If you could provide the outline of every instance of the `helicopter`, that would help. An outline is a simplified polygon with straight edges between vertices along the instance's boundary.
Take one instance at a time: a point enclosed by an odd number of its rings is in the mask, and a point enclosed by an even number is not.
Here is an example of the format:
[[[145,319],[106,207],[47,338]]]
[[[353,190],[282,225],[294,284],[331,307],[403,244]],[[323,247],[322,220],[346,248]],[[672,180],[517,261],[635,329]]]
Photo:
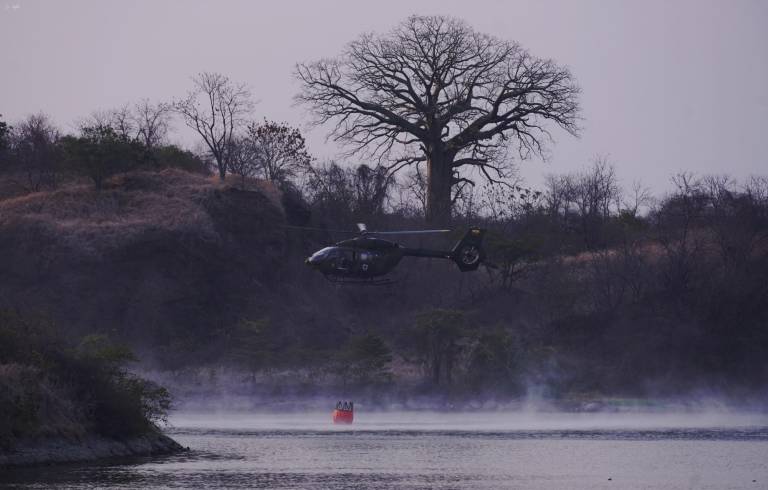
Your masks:
[[[363,284],[378,285],[391,284],[392,280],[380,278],[392,271],[400,262],[404,256],[448,259],[454,261],[462,272],[475,271],[486,257],[481,243],[486,230],[479,228],[470,228],[451,250],[445,251],[405,247],[395,242],[379,237],[390,235],[408,235],[446,233],[452,230],[381,231],[369,231],[364,223],[358,223],[359,236],[345,240],[319,250],[305,260],[307,265],[323,274],[329,281],[341,284]]]

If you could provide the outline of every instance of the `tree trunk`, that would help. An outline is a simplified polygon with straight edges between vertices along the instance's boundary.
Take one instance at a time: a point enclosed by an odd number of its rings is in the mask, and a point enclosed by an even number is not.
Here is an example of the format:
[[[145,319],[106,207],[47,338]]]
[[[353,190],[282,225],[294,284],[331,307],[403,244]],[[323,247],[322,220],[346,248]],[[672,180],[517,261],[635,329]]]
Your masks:
[[[221,181],[224,181],[226,176],[226,167],[224,164],[224,162],[217,158],[217,165],[219,176]]]
[[[428,157],[427,164],[428,175],[427,176],[427,200],[426,221],[433,225],[444,226],[450,224],[451,214],[451,192],[453,172],[452,165],[452,159],[450,155],[436,152]]]

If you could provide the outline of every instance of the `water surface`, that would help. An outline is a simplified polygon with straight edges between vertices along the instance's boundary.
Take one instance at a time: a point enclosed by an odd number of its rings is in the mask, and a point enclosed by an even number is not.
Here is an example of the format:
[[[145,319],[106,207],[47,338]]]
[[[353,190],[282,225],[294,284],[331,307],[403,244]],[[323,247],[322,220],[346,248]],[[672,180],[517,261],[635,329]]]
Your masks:
[[[461,489],[468,488],[561,488],[566,489],[593,488],[635,489],[658,488],[768,488],[768,419],[763,415],[703,414],[562,414],[500,413],[440,414],[416,412],[357,413],[354,426],[332,426],[328,413],[292,414],[251,414],[222,412],[211,414],[180,413],[173,417],[169,434],[191,450],[181,455],[12,471],[0,477],[11,488],[198,488],[281,488],[300,489],[351,488]]]

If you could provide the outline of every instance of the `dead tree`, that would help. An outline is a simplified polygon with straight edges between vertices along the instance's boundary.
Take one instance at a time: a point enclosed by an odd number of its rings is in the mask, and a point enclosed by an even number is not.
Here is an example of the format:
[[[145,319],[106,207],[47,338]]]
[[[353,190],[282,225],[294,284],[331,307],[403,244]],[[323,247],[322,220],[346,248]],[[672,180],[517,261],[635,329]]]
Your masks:
[[[250,92],[245,85],[233,83],[230,79],[222,74],[203,72],[192,78],[194,87],[185,98],[173,103],[172,108],[183,117],[185,124],[194,130],[202,137],[216,164],[220,179],[224,180],[227,172],[231,149],[238,129],[244,122],[246,116],[252,111],[253,105]]]
[[[395,172],[408,165],[426,165],[428,186],[427,219],[432,222],[449,221],[454,188],[470,181],[476,174],[496,183],[503,182],[509,169],[508,147],[522,158],[541,153],[544,140],[550,136],[545,124],[551,122],[573,134],[577,131],[579,90],[569,70],[551,61],[534,57],[517,44],[476,32],[463,22],[452,18],[412,16],[384,36],[366,34],[351,43],[338,58],[297,65],[296,74],[303,88],[296,98],[297,102],[304,104],[316,115],[315,124],[333,122],[332,139],[349,145],[352,153],[360,153],[387,163],[389,170]]]

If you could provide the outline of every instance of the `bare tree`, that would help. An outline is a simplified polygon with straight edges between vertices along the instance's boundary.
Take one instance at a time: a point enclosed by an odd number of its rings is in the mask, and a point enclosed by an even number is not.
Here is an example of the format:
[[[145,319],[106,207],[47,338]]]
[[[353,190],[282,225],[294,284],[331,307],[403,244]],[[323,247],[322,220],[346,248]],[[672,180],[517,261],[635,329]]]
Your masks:
[[[382,213],[388,197],[389,191],[394,179],[383,167],[372,168],[363,164],[356,168],[352,179],[356,200],[356,211],[358,215],[367,217],[377,215]]]
[[[174,102],[172,108],[182,116],[186,125],[193,129],[202,137],[216,164],[220,179],[224,179],[228,169],[230,154],[237,131],[244,122],[245,118],[253,109],[253,103],[250,92],[244,84],[236,84],[223,74],[204,72],[192,78],[194,87],[184,99]]]
[[[568,217],[574,202],[574,179],[569,175],[556,175],[550,174],[545,177],[545,190],[544,195],[545,207],[553,220],[563,220],[563,225],[567,224]]]
[[[136,133],[135,138],[141,142],[147,149],[151,150],[164,142],[168,132],[170,124],[171,106],[163,102],[154,104],[147,99],[141,99],[134,107],[132,118],[134,128]]]
[[[134,136],[133,122],[131,116],[129,106],[125,105],[115,109],[102,110],[102,109],[92,111],[88,116],[80,118],[76,121],[77,129],[81,132],[90,128],[110,128],[117,135],[125,139],[132,140]]]
[[[232,145],[229,151],[230,155],[228,166],[230,172],[241,177],[242,184],[245,184],[245,179],[249,177],[254,177],[260,172],[261,168],[258,152],[256,148],[250,142],[247,137],[241,136],[234,138]]]
[[[352,221],[355,204],[355,191],[350,178],[349,171],[331,160],[319,164],[313,165],[305,183],[305,192],[321,219],[332,220],[333,225],[344,226]]]
[[[588,250],[601,246],[601,227],[611,215],[612,207],[620,200],[620,192],[614,166],[603,157],[597,157],[591,166],[587,170],[576,175],[571,184],[574,202],[578,212],[581,230]]]
[[[126,104],[116,109],[107,112],[106,115],[107,119],[105,122],[105,126],[109,126],[121,137],[130,140],[134,140],[136,135],[136,127],[133,115],[130,106]]]
[[[653,204],[653,196],[650,189],[639,181],[633,181],[631,190],[628,195],[622,199],[622,207],[621,212],[633,218],[637,217],[641,208],[645,207],[648,208]]]
[[[14,159],[26,177],[26,185],[21,184],[29,191],[37,192],[44,186],[56,188],[62,157],[59,142],[61,136],[59,131],[46,114],[40,113],[29,116],[18,124],[11,132],[11,146]]]
[[[149,151],[163,143],[169,129],[171,110],[171,105],[164,103],[153,104],[147,99],[143,99],[132,107],[127,104],[115,109],[94,111],[87,117],[78,122],[79,129],[99,127],[104,128],[110,127],[119,137],[127,140],[141,142]]]
[[[568,69],[531,55],[517,44],[476,32],[463,22],[450,18],[412,16],[384,36],[366,34],[349,44],[341,57],[296,66],[296,75],[302,84],[302,91],[295,99],[310,108],[316,116],[315,123],[335,122],[331,135],[333,139],[349,145],[352,153],[362,152],[381,161],[387,160],[389,169],[394,172],[408,165],[426,164],[428,187],[427,218],[433,222],[448,221],[450,217],[453,187],[471,180],[471,170],[493,182],[503,182],[509,167],[507,148],[514,148],[521,159],[542,152],[544,140],[550,135],[544,124],[549,121],[573,134],[577,131],[578,89]]]
[[[701,258],[705,244],[701,234],[695,232],[701,225],[701,220],[707,205],[701,180],[691,173],[678,173],[671,178],[675,191],[661,202],[653,214],[656,221],[655,225],[658,235],[658,241],[664,250],[661,272],[665,286],[681,299],[690,289],[694,271],[697,270],[696,264]]]
[[[417,166],[412,172],[407,173],[401,185],[407,193],[407,197],[401,200],[410,208],[411,204],[415,200],[416,208],[421,216],[426,216],[427,208],[427,181],[426,177]]]
[[[299,130],[291,127],[284,123],[265,121],[261,123],[249,123],[244,143],[250,145],[250,152],[257,157],[264,179],[274,182],[281,182],[295,176],[298,172],[309,168],[312,158],[308,152],[304,138]]]

